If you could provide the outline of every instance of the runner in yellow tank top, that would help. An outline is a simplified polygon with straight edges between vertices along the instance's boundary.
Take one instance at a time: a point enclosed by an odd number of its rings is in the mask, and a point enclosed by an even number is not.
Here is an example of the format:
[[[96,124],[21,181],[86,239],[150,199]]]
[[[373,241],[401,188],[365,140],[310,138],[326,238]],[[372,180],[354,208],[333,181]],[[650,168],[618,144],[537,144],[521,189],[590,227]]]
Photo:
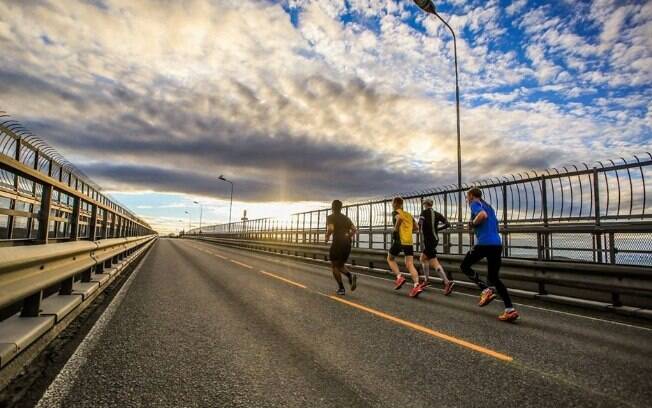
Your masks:
[[[416,222],[410,213],[403,210],[403,199],[400,197],[394,197],[392,204],[394,210],[393,214],[394,230],[392,234],[392,244],[387,257],[387,261],[390,268],[396,276],[395,289],[397,290],[401,288],[406,280],[400,272],[399,267],[395,259],[402,252],[405,256],[405,265],[412,278],[414,285],[413,289],[409,292],[409,297],[416,297],[424,290],[419,284],[418,273],[414,265],[413,233],[417,231]]]

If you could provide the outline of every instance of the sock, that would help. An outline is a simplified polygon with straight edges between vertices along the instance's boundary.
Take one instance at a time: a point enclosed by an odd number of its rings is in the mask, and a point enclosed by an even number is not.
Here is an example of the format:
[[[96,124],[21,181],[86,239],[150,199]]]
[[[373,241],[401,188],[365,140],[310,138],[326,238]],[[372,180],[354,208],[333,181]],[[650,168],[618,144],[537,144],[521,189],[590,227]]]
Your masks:
[[[425,275],[425,280],[428,281],[429,279],[429,267],[428,263],[423,263],[422,265],[423,269],[424,277]]]
[[[448,283],[448,281],[449,281],[443,268],[442,267],[438,267],[440,268],[437,268],[437,272],[440,276],[443,279],[444,283]]]
[[[515,310],[513,307],[509,307],[511,308],[505,308],[505,312],[511,312]]]

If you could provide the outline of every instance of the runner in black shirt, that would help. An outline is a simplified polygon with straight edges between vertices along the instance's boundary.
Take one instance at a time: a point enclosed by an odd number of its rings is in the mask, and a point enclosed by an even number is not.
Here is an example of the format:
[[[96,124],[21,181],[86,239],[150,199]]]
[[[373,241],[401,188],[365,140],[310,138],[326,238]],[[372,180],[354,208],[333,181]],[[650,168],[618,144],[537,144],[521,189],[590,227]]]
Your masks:
[[[454,282],[449,280],[444,270],[437,257],[438,233],[440,230],[448,228],[450,225],[447,219],[441,214],[437,212],[432,208],[433,204],[433,200],[428,198],[423,201],[423,208],[419,221],[419,225],[423,239],[423,248],[420,260],[424,271],[425,279],[421,286],[423,288],[429,284],[429,267],[433,267],[440,275],[444,283],[444,294],[449,295],[452,291]]]
[[[357,280],[357,276],[349,271],[345,265],[351,252],[351,237],[356,233],[356,228],[350,219],[341,213],[342,205],[342,201],[336,200],[332,202],[332,209],[333,213],[327,217],[327,222],[326,243],[333,235],[333,240],[330,248],[329,255],[332,266],[332,273],[338,285],[337,295],[344,295],[345,291],[341,275],[344,274],[348,278],[351,290],[352,291],[356,290]]]

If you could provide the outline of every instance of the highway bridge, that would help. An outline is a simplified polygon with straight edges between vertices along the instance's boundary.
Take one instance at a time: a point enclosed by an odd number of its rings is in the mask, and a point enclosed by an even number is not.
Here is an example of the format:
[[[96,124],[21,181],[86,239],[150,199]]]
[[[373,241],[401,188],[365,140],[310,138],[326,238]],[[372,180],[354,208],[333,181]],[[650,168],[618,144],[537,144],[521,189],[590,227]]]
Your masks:
[[[78,407],[149,406],[174,407],[295,407],[556,406],[648,407],[652,396],[652,294],[651,155],[477,182],[498,211],[504,243],[504,276],[522,316],[514,325],[498,322],[499,301],[484,308],[476,307],[478,291],[457,271],[461,257],[474,241],[465,225],[456,221],[441,239],[442,261],[458,282],[454,294],[444,297],[437,279],[418,299],[408,298],[406,289],[395,291],[383,257],[391,231],[386,198],[347,205],[345,211],[359,227],[349,265],[359,275],[358,290],[335,297],[324,238],[325,208],[295,215],[287,220],[260,219],[187,231],[181,238],[160,239],[151,226],[109,196],[49,146],[14,122],[3,122],[0,127],[0,406]],[[459,189],[455,186],[405,195],[408,210],[415,212],[424,198],[433,198],[436,208],[452,220],[467,219],[469,214],[456,214]]]

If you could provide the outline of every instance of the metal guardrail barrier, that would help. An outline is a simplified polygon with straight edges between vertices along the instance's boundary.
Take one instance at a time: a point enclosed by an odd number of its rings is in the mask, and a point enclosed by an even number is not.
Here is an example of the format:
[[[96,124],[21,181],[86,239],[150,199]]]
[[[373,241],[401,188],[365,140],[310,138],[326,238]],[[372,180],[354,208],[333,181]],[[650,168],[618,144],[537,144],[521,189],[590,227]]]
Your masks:
[[[540,172],[532,171],[516,175],[480,181],[471,185],[482,188],[485,198],[496,210],[503,239],[505,257],[544,261],[578,262],[599,264],[652,266],[652,154],[646,153],[629,160],[599,162],[592,166],[585,164]],[[306,244],[324,242],[325,222],[329,208],[293,214],[289,220],[266,218],[192,229],[189,234],[205,234],[242,239],[268,240]],[[458,225],[457,200],[459,189],[451,186],[401,195],[405,201],[405,209],[418,217],[422,202],[426,197],[434,200],[434,208],[450,220],[453,226],[441,234],[440,254],[464,254],[473,244],[473,238],[465,223]],[[355,248],[362,248],[387,250],[391,242],[391,197],[344,206],[343,211],[359,228],[353,244]],[[468,220],[470,216],[468,206],[464,205],[462,220]],[[471,187],[464,184],[463,191]],[[418,234],[414,240],[419,243]]]
[[[45,244],[51,241],[68,241],[85,240],[94,241],[101,238],[111,238],[141,236],[155,233],[149,225],[115,200],[102,192],[100,188],[54,150],[23,126],[0,111],[0,246],[28,244]]]
[[[558,262],[536,261],[521,259],[504,259],[501,276],[510,283],[510,289],[516,288],[534,293],[539,297],[566,296],[593,301],[608,302],[617,307],[623,306],[622,299],[630,306],[652,308],[652,268],[636,266],[630,266],[585,264],[570,262]],[[328,260],[329,249],[327,245],[301,244],[287,242],[263,241],[211,237],[203,235],[187,237],[236,248],[243,248],[274,253],[292,255],[309,259]],[[386,253],[381,250],[353,248],[349,261],[356,266],[373,269],[388,269],[386,261]],[[441,255],[441,262],[453,273],[456,280],[466,280],[464,274],[458,270],[463,257],[459,255]],[[481,266],[478,271],[485,274]]]
[[[156,238],[156,234],[142,237],[117,238],[101,241],[84,241],[63,243],[56,245],[25,246],[16,248],[0,248],[0,310],[22,301],[22,307],[21,316],[26,317],[38,316],[43,290],[60,284],[59,294],[71,294],[75,274],[80,276],[81,282],[90,282],[93,273],[101,274],[105,268],[110,268],[112,264],[117,262],[130,252]]]

